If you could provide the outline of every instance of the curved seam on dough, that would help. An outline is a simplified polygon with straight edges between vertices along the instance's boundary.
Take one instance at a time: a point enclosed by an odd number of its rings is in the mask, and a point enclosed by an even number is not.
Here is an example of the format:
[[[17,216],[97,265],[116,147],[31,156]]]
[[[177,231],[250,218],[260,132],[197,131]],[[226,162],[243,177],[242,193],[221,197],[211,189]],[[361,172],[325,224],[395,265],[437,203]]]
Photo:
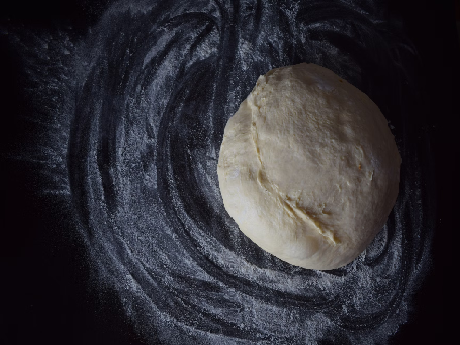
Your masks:
[[[260,168],[257,174],[257,179],[258,185],[274,198],[277,203],[281,206],[291,218],[303,220],[303,223],[307,221],[317,230],[319,234],[326,238],[334,246],[340,243],[333,231],[324,228],[320,221],[316,220],[304,210],[297,207],[297,205],[291,205],[287,200],[282,197],[278,187],[270,181],[264,171],[264,165],[260,156],[260,151],[257,142],[258,136],[256,124],[256,120],[254,114],[254,109],[251,109],[251,136],[260,165]],[[263,180],[267,181],[269,187],[268,189]],[[257,104],[254,105],[258,108]]]

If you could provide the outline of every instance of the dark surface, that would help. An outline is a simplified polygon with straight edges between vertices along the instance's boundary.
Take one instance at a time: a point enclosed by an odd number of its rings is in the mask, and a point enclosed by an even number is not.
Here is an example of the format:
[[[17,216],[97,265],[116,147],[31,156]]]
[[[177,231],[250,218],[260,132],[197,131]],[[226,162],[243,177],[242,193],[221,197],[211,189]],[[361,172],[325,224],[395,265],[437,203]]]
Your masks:
[[[67,220],[59,199],[53,201],[40,193],[42,185],[35,168],[25,161],[10,158],[34,141],[35,136],[42,130],[40,125],[26,120],[20,116],[32,112],[32,104],[25,99],[24,84],[24,64],[19,53],[9,46],[5,36],[0,36],[0,97],[2,104],[2,125],[0,129],[0,146],[1,202],[0,229],[1,233],[0,252],[2,276],[0,290],[2,307],[0,313],[0,343],[6,345],[39,343],[44,344],[137,344],[136,336],[126,323],[115,313],[118,301],[106,301],[115,308],[105,312],[103,319],[95,313],[95,298],[87,292],[88,267],[83,256],[83,247],[77,238],[62,236],[65,229],[72,226]],[[109,1],[47,1],[38,2],[20,1],[1,2],[0,7],[0,27],[24,27],[39,34],[51,30],[72,28],[69,33],[78,36],[86,32],[88,26],[94,25]]]
[[[47,343],[90,344],[137,344],[132,331],[114,312],[107,313],[103,320],[97,318],[92,306],[94,297],[85,292],[86,286],[83,282],[89,269],[81,258],[81,243],[59,235],[66,226],[65,213],[60,211],[60,206],[39,193],[40,183],[33,168],[21,161],[5,158],[5,154],[15,152],[32,140],[37,126],[23,121],[18,115],[27,110],[28,104],[24,102],[21,81],[22,65],[16,53],[8,49],[2,40],[1,69],[2,124],[0,128],[1,150],[1,234],[1,294],[2,302],[0,343],[9,344]],[[455,315],[454,302],[454,229],[459,226],[453,221],[459,206],[457,198],[459,169],[460,145],[455,124],[460,113],[458,101],[454,101],[455,95],[460,95],[460,54],[456,36],[453,6],[439,2],[393,1],[389,9],[403,19],[404,29],[420,52],[425,73],[420,79],[424,86],[425,104],[419,104],[420,117],[425,118],[428,125],[425,129],[432,139],[428,144],[435,159],[426,156],[423,164],[434,167],[436,176],[437,221],[433,249],[433,268],[415,296],[414,309],[408,323],[402,327],[393,340],[392,344],[453,344],[455,329],[451,315]],[[81,30],[94,21],[101,8],[67,2],[65,6],[60,2],[46,2],[30,7],[20,2],[15,2],[0,10],[3,16],[9,12],[11,20],[37,30],[69,24]]]
[[[430,144],[434,153],[434,159],[425,163],[435,167],[436,174],[437,218],[433,249],[433,269],[425,280],[421,289],[415,296],[413,318],[408,324],[404,325],[394,339],[395,344],[415,343],[430,344],[454,344],[457,340],[454,329],[454,318],[455,312],[453,304],[455,283],[451,273],[455,270],[454,265],[458,260],[454,259],[454,235],[456,227],[455,214],[460,204],[456,196],[459,191],[459,162],[455,157],[460,157],[460,143],[454,125],[460,113],[460,104],[458,100],[460,89],[458,81],[460,76],[460,61],[458,39],[455,29],[454,2],[408,2],[398,2],[407,33],[419,51],[425,67],[424,83],[426,96],[425,104],[421,105],[421,116],[426,117],[432,128],[428,129],[431,133],[432,140]]]

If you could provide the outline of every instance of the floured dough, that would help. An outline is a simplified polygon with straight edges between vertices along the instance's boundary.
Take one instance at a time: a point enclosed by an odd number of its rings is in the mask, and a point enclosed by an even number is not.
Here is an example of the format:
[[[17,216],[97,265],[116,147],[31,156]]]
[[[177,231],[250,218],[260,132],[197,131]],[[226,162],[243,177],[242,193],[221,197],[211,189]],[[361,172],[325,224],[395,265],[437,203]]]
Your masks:
[[[306,268],[326,270],[340,267],[350,262],[362,252],[384,225],[398,195],[401,158],[386,119],[369,97],[328,69],[312,64],[304,63],[270,70],[265,76],[260,76],[254,89],[226,125],[220,151],[217,174],[221,193],[226,210],[248,237],[264,250],[291,264]]]

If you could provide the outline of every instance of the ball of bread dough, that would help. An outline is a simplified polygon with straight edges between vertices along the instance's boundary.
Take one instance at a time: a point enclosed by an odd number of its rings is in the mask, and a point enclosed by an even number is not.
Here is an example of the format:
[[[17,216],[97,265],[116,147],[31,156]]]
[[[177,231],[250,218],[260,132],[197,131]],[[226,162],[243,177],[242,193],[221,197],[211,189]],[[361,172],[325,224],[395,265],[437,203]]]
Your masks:
[[[264,76],[260,76],[254,89],[226,125],[221,146],[217,171],[220,190],[225,208],[238,224],[241,231],[264,250],[291,264],[311,269],[327,270],[341,267],[351,262],[366,248],[385,223],[395,203],[398,194],[401,159],[393,136],[383,115],[369,97],[330,70],[314,64],[303,63],[271,70]]]

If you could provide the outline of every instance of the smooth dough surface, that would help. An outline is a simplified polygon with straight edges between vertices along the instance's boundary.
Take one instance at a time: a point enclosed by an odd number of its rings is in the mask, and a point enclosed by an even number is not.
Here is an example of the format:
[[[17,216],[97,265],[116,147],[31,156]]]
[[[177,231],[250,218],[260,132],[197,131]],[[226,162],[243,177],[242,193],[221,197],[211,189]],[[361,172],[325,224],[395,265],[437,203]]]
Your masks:
[[[291,264],[311,269],[329,270],[343,266],[354,260],[368,245],[386,222],[398,195],[401,159],[394,138],[383,115],[369,97],[330,70],[314,64],[304,63],[270,70],[265,76],[260,76],[254,89],[226,125],[220,151],[217,173],[225,209],[249,238],[264,250]]]

